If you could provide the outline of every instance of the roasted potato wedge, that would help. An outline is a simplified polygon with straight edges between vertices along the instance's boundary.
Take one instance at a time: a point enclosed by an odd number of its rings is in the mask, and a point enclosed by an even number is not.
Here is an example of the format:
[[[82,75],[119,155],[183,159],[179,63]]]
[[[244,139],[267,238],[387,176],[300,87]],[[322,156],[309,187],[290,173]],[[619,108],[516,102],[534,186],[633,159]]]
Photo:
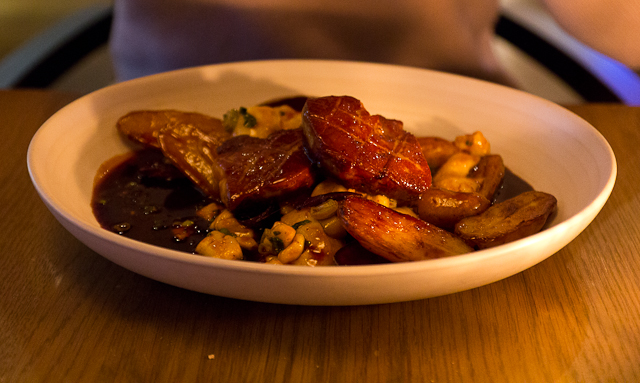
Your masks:
[[[505,168],[504,163],[500,155],[493,154],[493,155],[482,156],[475,169],[470,172],[469,177],[480,180],[480,188],[477,192],[488,200],[492,201],[496,192],[502,183],[505,175]]]
[[[222,120],[198,113],[173,110],[140,110],[128,113],[117,121],[117,129],[128,138],[145,146],[161,149],[165,155],[169,159],[200,188],[209,196],[217,197],[219,190],[219,178],[216,174],[215,165],[216,148],[231,135],[222,127]]]
[[[501,156],[497,155],[487,155],[482,157],[464,152],[460,152],[450,157],[434,176],[432,187],[421,194],[421,197],[417,204],[420,217],[426,221],[448,230],[453,230],[453,225],[458,221],[463,218],[479,214],[488,208],[493,201],[496,192],[503,182],[505,169]]]
[[[456,224],[454,232],[470,245],[482,249],[493,247],[517,240],[533,234],[541,230],[548,218],[557,209],[557,201],[555,197],[546,193],[535,191],[529,191],[521,194],[508,200],[494,205],[481,214],[463,219]]]
[[[217,169],[216,148],[228,138],[228,134],[219,126],[217,130],[212,131],[213,127],[194,125],[186,124],[172,124],[160,131],[157,139],[165,156],[169,159],[200,188],[208,195],[215,198],[219,197],[219,183],[221,175]]]
[[[119,131],[130,139],[144,145],[159,148],[158,136],[163,129],[173,126],[196,126],[201,130],[205,132],[216,131],[224,131],[222,124],[222,120],[198,113],[192,112],[185,112],[174,110],[140,110],[138,111],[133,111],[123,116],[117,121],[116,126]]]
[[[459,152],[460,150],[454,143],[443,138],[431,136],[426,137],[417,137],[417,141],[422,149],[423,154],[428,164],[432,171],[437,169],[443,165],[451,156]]]
[[[442,228],[452,231],[456,223],[464,218],[480,214],[492,205],[489,200],[479,193],[474,193],[456,192],[432,187],[421,195],[420,199],[417,204],[418,214],[423,220]]]
[[[347,232],[353,236],[364,248],[393,262],[415,261],[438,258],[470,252],[474,250],[463,241],[447,231],[414,217],[400,213],[370,200],[359,196],[350,196],[340,202],[339,215]]]

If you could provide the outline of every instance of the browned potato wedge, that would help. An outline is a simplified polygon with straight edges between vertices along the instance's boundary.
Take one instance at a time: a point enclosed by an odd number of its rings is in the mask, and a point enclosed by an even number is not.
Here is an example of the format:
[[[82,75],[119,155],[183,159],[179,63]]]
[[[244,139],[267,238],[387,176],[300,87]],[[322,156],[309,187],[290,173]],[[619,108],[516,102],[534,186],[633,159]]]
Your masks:
[[[188,123],[171,124],[160,131],[157,138],[164,155],[168,158],[201,189],[208,195],[215,198],[219,197],[219,185],[221,174],[217,164],[217,148],[230,136],[221,126],[199,125]]]
[[[149,147],[160,148],[164,154],[169,159],[200,188],[208,195],[218,198],[219,192],[219,178],[216,167],[216,148],[231,135],[223,127],[221,120],[200,113],[171,110],[140,110],[131,112],[120,118],[116,125],[118,130],[130,139]]]
[[[464,219],[457,223],[455,227],[455,233],[469,244],[480,249],[488,248],[504,244],[534,234],[541,230],[548,218],[558,205],[555,197],[546,193],[534,191],[529,191],[500,203],[493,205],[482,214]]]
[[[452,230],[457,222],[464,218],[480,214],[490,207],[490,201],[482,195],[478,193],[473,193],[457,192],[435,188],[431,188],[422,194],[417,205],[420,218],[441,228]]]
[[[500,186],[504,178],[505,172],[505,167],[501,156],[494,154],[484,156],[481,158],[476,168],[469,175],[470,178],[478,179],[482,180],[478,193],[488,200],[492,201],[495,193]]]
[[[438,258],[471,252],[472,248],[451,233],[412,216],[402,214],[370,200],[359,196],[351,196],[340,202],[339,214],[346,229],[364,248],[393,262],[414,261]]]
[[[447,160],[450,157],[454,154],[460,151],[460,150],[454,143],[439,137],[416,137],[422,149],[423,154],[426,159],[428,164],[431,169],[436,169],[443,165]]]
[[[152,147],[161,148],[157,140],[160,131],[170,126],[180,125],[185,126],[196,126],[205,131],[219,130],[222,126],[222,121],[218,119],[198,113],[173,110],[142,110],[131,112],[120,118],[117,122],[116,126],[118,130],[130,139]]]

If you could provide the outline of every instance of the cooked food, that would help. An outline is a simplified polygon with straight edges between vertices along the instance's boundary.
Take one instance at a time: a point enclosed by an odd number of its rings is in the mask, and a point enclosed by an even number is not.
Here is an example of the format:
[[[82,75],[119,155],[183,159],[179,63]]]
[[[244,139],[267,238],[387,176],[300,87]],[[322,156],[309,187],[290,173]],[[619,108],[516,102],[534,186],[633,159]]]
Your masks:
[[[494,205],[481,214],[460,220],[455,226],[455,234],[471,245],[479,249],[483,249],[500,245],[520,239],[538,232],[546,222],[549,216],[556,210],[557,202],[555,197],[546,193],[535,191],[530,191]]]
[[[472,252],[472,248],[459,238],[447,231],[413,216],[403,214],[383,206],[368,199],[357,196],[350,196],[340,203],[340,217],[346,229],[364,248],[393,262],[414,261],[438,258]]]
[[[310,153],[323,169],[341,181],[347,187],[370,193],[383,194],[395,199],[408,200],[417,197],[431,185],[431,172],[415,136],[404,130],[402,122],[385,118],[379,115],[370,115],[359,100],[352,97],[333,97],[309,98],[302,112],[303,118],[302,126]]]
[[[242,107],[228,111],[223,117],[222,123],[227,131],[231,132],[232,136],[247,135],[252,137],[267,138],[270,134],[280,130],[300,129],[301,121],[301,114],[290,106],[286,104],[272,106],[258,105],[247,108]]]
[[[223,134],[228,135],[222,128],[222,121],[218,119],[198,113],[173,110],[168,110],[152,111],[142,110],[131,112],[119,119],[116,125],[118,130],[127,137],[144,145],[159,148],[158,135],[164,130],[168,128],[191,127],[197,127],[198,130],[206,133],[213,132],[213,135]]]
[[[447,230],[453,230],[455,224],[464,218],[477,215],[489,208],[503,182],[505,175],[505,168],[501,156],[494,154],[486,154],[480,157],[461,151],[454,154],[444,162],[434,177],[434,185],[423,193],[417,204],[418,213],[421,219]],[[477,132],[474,136],[482,135]]]
[[[198,113],[166,110],[162,111],[132,111],[118,120],[117,129],[131,139],[150,147],[161,148],[164,154],[200,188],[207,194],[211,196],[218,196],[219,177],[216,171],[216,148],[230,137],[230,133],[225,130],[221,120]]]
[[[306,98],[302,108],[295,109],[283,102],[232,109],[220,119],[196,113],[172,110],[136,111],[123,116],[116,125],[122,135],[144,147],[127,160],[97,177],[92,204],[96,216],[103,227],[123,235],[204,256],[231,260],[307,266],[368,264],[425,260],[462,254],[515,240],[541,230],[557,205],[554,197],[542,192],[527,192],[516,197],[511,197],[531,188],[507,170],[500,155],[493,154],[488,139],[479,131],[456,137],[451,141],[438,137],[416,137],[403,129],[403,122],[368,113],[361,101],[349,96]],[[520,181],[518,191],[509,186],[514,179]]]
[[[477,180],[480,186],[477,192],[488,200],[492,200],[503,181],[505,174],[505,167],[501,156],[494,154],[487,154],[482,156],[476,167],[470,172],[469,177],[475,180]]]
[[[418,215],[423,220],[437,226],[448,230],[452,230],[457,222],[464,218],[476,215],[481,213],[491,206],[491,201],[482,195],[476,192],[459,192],[433,187],[423,192],[417,204]]]
[[[258,249],[265,262],[275,264],[287,264],[317,266],[335,264],[334,255],[345,243],[340,239],[331,237],[324,227],[322,220],[313,213],[312,208],[292,209],[286,214],[269,229],[265,229]]]
[[[214,197],[219,194],[219,185],[220,177],[217,171],[217,149],[229,136],[220,125],[214,125],[203,127],[189,123],[178,123],[161,130],[158,136],[158,141],[164,154],[168,158],[201,189],[209,196]]]
[[[217,151],[218,163],[221,173],[220,182],[220,197],[223,203],[232,211],[240,209],[245,210],[258,209],[262,206],[268,205],[271,200],[285,198],[296,192],[310,191],[316,182],[315,168],[304,152],[304,138],[300,129],[277,131],[266,138],[260,138],[242,135],[231,138],[218,147]]]
[[[213,201],[209,198],[189,179],[165,157],[161,151],[147,148],[139,150],[114,164],[109,164],[108,171],[98,173],[92,197],[93,213],[102,227],[124,236],[163,247],[186,252],[193,252],[197,243],[205,237],[209,226],[220,210],[214,208]],[[210,214],[198,214],[204,206],[209,206]]]
[[[452,142],[441,137],[429,136],[427,137],[417,137],[418,142],[425,158],[431,170],[431,171],[436,170],[442,166],[452,155],[460,152],[460,149]]]

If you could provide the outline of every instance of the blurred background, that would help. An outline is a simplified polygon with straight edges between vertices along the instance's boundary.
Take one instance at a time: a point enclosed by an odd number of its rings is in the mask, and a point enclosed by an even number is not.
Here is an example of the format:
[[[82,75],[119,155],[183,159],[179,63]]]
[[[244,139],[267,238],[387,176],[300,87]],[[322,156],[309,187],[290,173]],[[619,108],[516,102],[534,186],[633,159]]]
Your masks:
[[[49,35],[65,20],[88,9],[100,10],[111,6],[112,0],[65,0],[61,1],[41,0],[1,0],[0,5],[0,60],[5,58],[23,45],[35,39]],[[113,74],[107,46],[103,46],[90,54],[69,74],[60,78],[52,87],[57,89],[85,93],[109,84],[113,82]]]
[[[640,105],[640,79],[636,73],[589,49],[566,35],[548,16],[535,0],[501,0],[504,15],[510,19],[501,23],[494,44],[495,52],[509,73],[518,79],[520,87],[526,91],[558,103],[573,104],[588,101],[608,101],[621,102],[632,105]],[[0,84],[0,89],[14,87],[15,81],[7,80],[36,55],[52,41],[69,34],[76,24],[87,24],[96,19],[102,18],[111,11],[112,0],[1,0],[0,5]],[[57,78],[48,88],[85,94],[113,83],[115,78],[107,44],[103,44],[85,56],[70,70]],[[595,82],[605,84],[595,91],[587,88],[587,94],[576,88],[576,81],[580,86],[585,81],[582,77],[578,80],[573,79],[574,85],[567,84],[567,77],[574,77],[574,67],[559,64],[560,72],[549,67],[549,63],[543,63],[549,53],[533,52],[540,57],[532,58],[530,52],[522,51],[534,45],[526,34],[514,30],[511,21],[516,21],[547,40],[564,52],[568,52],[596,78]],[[609,94],[601,95],[604,87]]]

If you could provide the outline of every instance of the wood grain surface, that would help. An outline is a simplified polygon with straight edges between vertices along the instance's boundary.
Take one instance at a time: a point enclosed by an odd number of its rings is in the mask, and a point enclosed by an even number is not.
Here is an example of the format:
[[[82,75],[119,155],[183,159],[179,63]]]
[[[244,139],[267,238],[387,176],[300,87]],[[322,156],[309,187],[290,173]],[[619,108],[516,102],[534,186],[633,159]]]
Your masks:
[[[0,91],[0,159],[0,229],[3,243],[0,264],[0,382],[390,382],[565,382],[640,381],[640,170],[640,109],[616,105],[582,105],[569,108],[598,128],[613,147],[619,166],[618,181],[608,203],[590,226],[573,242],[545,261],[517,275],[483,287],[451,295],[412,302],[355,307],[307,307],[248,302],[200,294],[153,281],[119,267],[85,247],[58,224],[40,200],[29,179],[25,158],[29,141],[42,122],[62,106],[74,99],[75,95],[41,91]]]

